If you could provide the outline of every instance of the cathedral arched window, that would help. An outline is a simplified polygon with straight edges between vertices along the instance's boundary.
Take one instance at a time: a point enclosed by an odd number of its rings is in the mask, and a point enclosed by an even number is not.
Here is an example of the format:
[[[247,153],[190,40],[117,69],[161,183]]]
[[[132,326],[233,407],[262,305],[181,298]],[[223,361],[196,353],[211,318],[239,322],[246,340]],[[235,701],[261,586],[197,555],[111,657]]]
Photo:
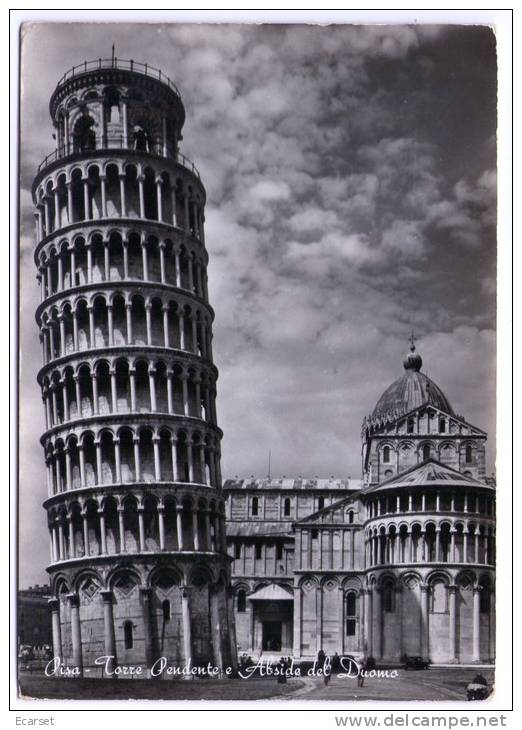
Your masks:
[[[382,591],[383,610],[386,612],[392,612],[395,610],[394,603],[395,594],[394,589],[394,585],[390,579],[383,584]]]
[[[471,463],[472,461],[472,447],[469,445],[467,445],[465,451],[465,459],[466,463]]]
[[[290,516],[291,510],[291,501],[288,497],[284,499],[284,516]]]
[[[127,650],[133,648],[133,625],[131,621],[125,621],[123,626],[124,632],[124,645]]]
[[[354,521],[354,512],[355,511],[351,510],[349,512],[349,522],[351,525]]]
[[[171,607],[169,599],[165,599],[162,603],[163,621],[166,622],[170,621],[171,615]]]
[[[388,446],[384,446],[383,451],[383,462],[385,463],[389,463],[390,459],[390,447]]]
[[[346,636],[356,636],[357,616],[357,595],[355,591],[350,591],[346,593],[345,600],[346,629]]]
[[[324,497],[322,496],[321,495],[318,499],[318,510],[320,510],[324,508]]]
[[[426,443],[423,447],[423,460],[425,461],[429,459],[430,457],[430,446],[427,444]]]
[[[251,505],[251,512],[252,516],[257,516],[258,514],[259,506],[259,502],[258,497],[253,497]]]
[[[239,590],[237,594],[237,611],[238,613],[242,613],[246,612],[246,591],[244,590]]]
[[[409,418],[407,421],[407,433],[409,434],[414,433],[414,420],[413,418]]]
[[[443,580],[436,580],[431,584],[430,599],[431,597],[430,608],[432,613],[445,613],[447,610],[447,592],[446,585]]]
[[[446,431],[446,419],[442,417],[440,417],[439,422],[439,432],[441,433],[445,433]]]

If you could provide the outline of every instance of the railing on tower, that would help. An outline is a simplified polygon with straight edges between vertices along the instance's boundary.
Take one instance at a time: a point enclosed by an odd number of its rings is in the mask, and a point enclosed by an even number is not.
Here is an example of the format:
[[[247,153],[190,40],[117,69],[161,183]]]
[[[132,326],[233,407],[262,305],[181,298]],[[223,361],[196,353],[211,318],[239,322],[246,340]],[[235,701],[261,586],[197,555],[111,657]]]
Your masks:
[[[166,84],[180,97],[180,92],[172,80],[160,70],[146,63],[137,62],[132,59],[128,60],[114,57],[109,59],[104,59],[100,58],[92,61],[86,61],[73,67],[64,73],[58,82],[58,87],[73,78],[82,74],[101,69],[113,68],[131,71],[150,77],[154,78]]]
[[[91,145],[78,147],[73,143],[59,147],[49,154],[45,158],[38,166],[38,173],[54,162],[72,155],[79,155],[99,151],[104,151],[118,149],[123,149],[140,154],[150,154],[173,159],[200,179],[200,173],[192,161],[181,153],[176,151],[171,145],[167,145],[159,140],[152,140],[146,143],[144,147],[139,148],[128,142],[125,145],[123,135],[109,136],[105,135],[101,140],[95,139]]]

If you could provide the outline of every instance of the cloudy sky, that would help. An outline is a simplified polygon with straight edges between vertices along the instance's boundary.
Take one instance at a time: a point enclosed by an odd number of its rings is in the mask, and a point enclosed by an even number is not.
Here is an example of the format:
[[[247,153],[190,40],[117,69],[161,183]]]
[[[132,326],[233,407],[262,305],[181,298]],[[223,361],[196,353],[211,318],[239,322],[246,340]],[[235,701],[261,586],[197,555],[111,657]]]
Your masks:
[[[42,360],[33,312],[39,301],[33,258],[34,228],[30,188],[37,164],[54,148],[47,100],[64,70],[87,59],[109,56],[114,42],[117,56],[158,66],[178,84],[187,112],[182,151],[197,163],[207,190],[206,229],[211,304],[215,307],[214,354],[219,371],[218,418],[223,431],[223,476],[265,476],[270,448],[273,475],[360,477],[360,425],[388,384],[400,376],[410,330],[415,329],[425,372],[442,387],[457,413],[489,432],[488,471],[495,469],[495,196],[496,68],[494,35],[487,28],[428,26],[243,26],[103,24],[36,24],[25,27],[23,40],[21,130],[21,466],[20,585],[44,581],[49,541],[41,504],[46,495],[44,464],[38,438],[44,427],[43,408],[35,377]]]

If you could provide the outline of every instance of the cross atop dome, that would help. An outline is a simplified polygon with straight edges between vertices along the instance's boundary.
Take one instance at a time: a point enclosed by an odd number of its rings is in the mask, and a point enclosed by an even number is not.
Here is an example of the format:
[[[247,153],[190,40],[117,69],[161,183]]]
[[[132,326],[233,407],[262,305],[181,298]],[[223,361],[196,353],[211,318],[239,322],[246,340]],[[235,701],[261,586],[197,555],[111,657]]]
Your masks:
[[[413,370],[419,372],[422,366],[422,359],[420,355],[416,352],[415,343],[418,339],[415,335],[413,328],[411,334],[408,339],[411,344],[410,351],[407,355],[403,363],[405,370]]]

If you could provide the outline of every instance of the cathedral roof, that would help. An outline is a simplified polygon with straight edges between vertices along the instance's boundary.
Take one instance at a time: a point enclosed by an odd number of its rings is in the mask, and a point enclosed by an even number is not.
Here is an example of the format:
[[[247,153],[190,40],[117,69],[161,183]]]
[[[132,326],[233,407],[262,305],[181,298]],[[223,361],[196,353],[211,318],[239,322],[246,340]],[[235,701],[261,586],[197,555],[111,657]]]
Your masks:
[[[279,521],[275,522],[263,521],[256,522],[240,521],[227,521],[227,527],[226,529],[227,537],[249,537],[278,536],[283,536],[292,532],[292,521]]]
[[[409,352],[403,363],[405,371],[403,375],[392,383],[384,392],[378,401],[370,417],[370,422],[388,422],[396,419],[422,406],[430,405],[450,415],[455,415],[450,403],[443,392],[428,376],[421,372],[422,360],[413,343]]]
[[[361,488],[361,480],[349,478],[316,478],[312,479],[306,478],[285,478],[257,479],[253,478],[247,479],[226,479],[223,485],[223,490],[234,490],[238,489],[245,490],[316,490],[339,490],[354,491]]]
[[[489,489],[495,489],[492,485],[478,480],[462,473],[433,459],[429,459],[421,464],[413,467],[394,477],[371,487],[366,492],[374,492],[382,490],[408,488],[418,486],[449,487],[479,487]]]
[[[273,583],[261,588],[247,597],[248,600],[255,601],[263,600],[268,601],[293,601],[293,594],[279,585]]]

